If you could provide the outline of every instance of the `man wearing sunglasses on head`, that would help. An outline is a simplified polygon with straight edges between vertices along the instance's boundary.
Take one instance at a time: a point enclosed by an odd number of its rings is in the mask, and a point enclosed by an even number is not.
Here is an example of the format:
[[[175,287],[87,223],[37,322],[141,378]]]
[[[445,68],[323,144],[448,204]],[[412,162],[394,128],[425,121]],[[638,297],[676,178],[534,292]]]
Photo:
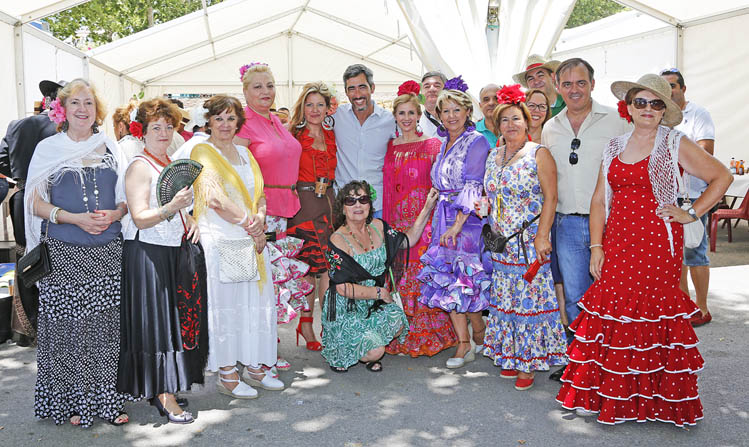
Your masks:
[[[715,128],[710,114],[707,110],[691,101],[685,99],[686,86],[682,75],[676,67],[661,71],[660,75],[671,85],[671,99],[682,109],[683,121],[674,128],[679,130],[710,154],[714,155]],[[701,312],[692,317],[691,322],[693,326],[700,326],[713,320],[707,306],[707,294],[709,286],[709,259],[707,255],[708,242],[706,230],[703,235],[703,239],[699,246],[695,248],[684,247],[684,257],[681,278],[681,288],[688,294],[687,272],[689,273],[695,288],[696,302]],[[689,193],[689,198],[693,202],[707,189],[707,182],[685,173],[684,183]],[[708,212],[700,218],[706,227]]]
[[[573,322],[580,312],[577,303],[593,281],[589,271],[590,253],[589,213],[591,200],[602,160],[603,151],[611,138],[631,131],[631,126],[621,119],[615,109],[604,106],[592,99],[591,93],[595,85],[594,70],[588,62],[579,58],[572,58],[561,63],[556,70],[556,87],[567,105],[561,112],[549,120],[543,127],[541,143],[551,151],[557,165],[558,198],[557,211],[552,232],[555,236],[558,263],[564,285],[565,305],[568,321]],[[564,369],[551,373],[550,379],[559,381]]]

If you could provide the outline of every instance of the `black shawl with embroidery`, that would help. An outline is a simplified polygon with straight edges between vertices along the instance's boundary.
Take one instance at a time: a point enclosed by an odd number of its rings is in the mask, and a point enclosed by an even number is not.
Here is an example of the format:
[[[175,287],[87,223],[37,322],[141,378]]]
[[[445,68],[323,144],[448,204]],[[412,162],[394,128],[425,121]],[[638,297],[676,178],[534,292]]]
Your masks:
[[[348,283],[357,284],[367,280],[374,280],[376,286],[383,287],[389,278],[389,269],[392,268],[396,286],[399,282],[403,271],[408,262],[409,243],[406,235],[390,227],[386,222],[382,220],[383,226],[383,243],[386,249],[385,271],[380,276],[374,276],[366,270],[351,256],[330,242],[327,255],[330,266],[329,272],[330,284],[325,294],[327,301],[327,315],[328,321],[336,321],[336,314],[335,287],[340,284]],[[386,303],[382,300],[376,300],[370,307],[367,317]],[[356,308],[354,299],[348,298],[347,311],[352,311]],[[396,287],[391,284],[391,288]]]

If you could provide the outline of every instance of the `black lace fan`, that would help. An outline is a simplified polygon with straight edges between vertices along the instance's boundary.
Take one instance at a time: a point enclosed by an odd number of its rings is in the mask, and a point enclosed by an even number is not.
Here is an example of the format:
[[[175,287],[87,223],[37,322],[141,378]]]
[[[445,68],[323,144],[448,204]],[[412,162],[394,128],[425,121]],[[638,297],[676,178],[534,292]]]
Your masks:
[[[159,206],[169,203],[179,191],[187,186],[191,186],[197,178],[203,167],[200,163],[189,159],[179,159],[172,162],[164,168],[159,176],[157,183],[157,199]]]

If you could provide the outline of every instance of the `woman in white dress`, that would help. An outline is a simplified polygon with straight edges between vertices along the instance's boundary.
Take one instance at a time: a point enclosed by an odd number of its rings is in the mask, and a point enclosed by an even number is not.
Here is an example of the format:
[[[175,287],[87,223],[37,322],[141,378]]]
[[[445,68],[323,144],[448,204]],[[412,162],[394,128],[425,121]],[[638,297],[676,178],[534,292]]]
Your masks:
[[[211,98],[204,103],[210,136],[205,143],[195,145],[190,154],[190,158],[202,164],[203,170],[194,185],[195,198],[194,215],[198,223],[205,252],[208,284],[208,308],[209,354],[206,369],[219,372],[218,391],[236,398],[249,399],[257,397],[257,392],[250,384],[269,390],[282,390],[285,384],[262,369],[262,364],[275,364],[277,356],[277,326],[274,289],[272,284],[269,257],[265,248],[264,224],[266,207],[263,191],[263,180],[257,163],[247,149],[233,144],[232,139],[244,122],[244,114],[240,103],[236,98],[219,95]],[[233,244],[249,237],[254,240],[257,262],[257,274],[253,281],[222,282],[219,244],[231,239]],[[244,365],[241,380],[236,364]]]

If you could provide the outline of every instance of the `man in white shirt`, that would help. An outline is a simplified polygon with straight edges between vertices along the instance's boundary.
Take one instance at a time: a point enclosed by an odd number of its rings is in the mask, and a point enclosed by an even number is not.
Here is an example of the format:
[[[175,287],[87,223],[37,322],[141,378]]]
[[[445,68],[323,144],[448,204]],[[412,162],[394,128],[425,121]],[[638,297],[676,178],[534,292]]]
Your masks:
[[[343,74],[345,92],[350,102],[339,106],[334,114],[335,124],[334,130],[336,138],[337,152],[336,183],[339,188],[354,180],[365,180],[375,189],[376,197],[373,203],[375,217],[380,218],[382,214],[383,174],[384,160],[389,139],[394,135],[395,121],[391,112],[383,109],[370,98],[375,89],[372,70],[361,64],[355,64],[348,67]]]
[[[661,71],[661,76],[669,83],[672,89],[671,98],[681,108],[683,115],[683,121],[674,128],[685,133],[687,137],[694,141],[712,156],[714,152],[715,128],[709,112],[695,103],[686,101],[685,96],[686,87],[682,74],[674,68]],[[706,227],[701,244],[695,248],[684,247],[684,261],[681,278],[681,289],[688,293],[687,273],[689,273],[695,287],[696,297],[696,303],[700,309],[700,314],[694,316],[691,320],[692,326],[700,326],[707,323],[712,319],[707,306],[707,296],[709,285],[709,259],[707,255],[708,241]],[[685,173],[684,181],[687,186],[689,197],[693,202],[707,189],[707,182]],[[707,213],[701,217],[703,225],[707,225]]]
[[[577,303],[593,281],[589,272],[591,243],[600,245],[601,241],[590,241],[589,216],[590,204],[600,168],[604,149],[611,138],[629,132],[631,128],[615,109],[601,105],[592,99],[591,93],[595,85],[594,70],[586,60],[573,58],[561,63],[557,69],[557,87],[567,107],[545,124],[542,133],[542,144],[550,150],[557,166],[558,198],[555,221],[557,256],[564,286],[565,303],[558,303],[564,305],[570,324],[580,313]],[[550,379],[560,380],[563,369],[550,374]]]
[[[447,79],[445,75],[438,71],[432,71],[425,73],[422,77],[420,93],[424,96],[424,111],[419,121],[419,126],[426,137],[435,137],[440,138],[437,133],[437,129],[440,124],[439,118],[436,113],[436,104],[439,94],[444,88]]]

